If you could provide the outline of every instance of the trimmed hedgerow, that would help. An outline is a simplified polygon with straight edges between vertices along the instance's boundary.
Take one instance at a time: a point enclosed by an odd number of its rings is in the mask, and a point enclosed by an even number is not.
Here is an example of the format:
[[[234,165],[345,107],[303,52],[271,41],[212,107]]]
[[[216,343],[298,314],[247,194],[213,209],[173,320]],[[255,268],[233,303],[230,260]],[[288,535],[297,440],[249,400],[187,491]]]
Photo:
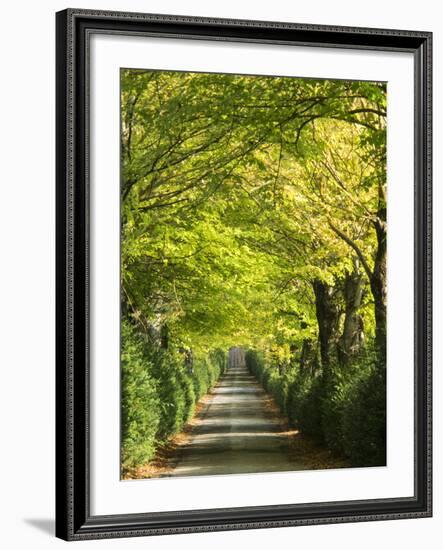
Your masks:
[[[246,354],[246,364],[250,371],[262,384],[265,390],[272,394],[283,413],[287,415],[290,424],[329,448],[348,457],[353,466],[363,466],[384,465],[386,461],[386,395],[385,370],[379,363],[376,353],[369,348],[358,358],[353,366],[346,369],[341,368],[337,365],[330,366],[327,376],[321,372],[315,373],[294,369],[281,374],[274,365],[266,363],[264,355],[254,350],[249,350]]]
[[[378,365],[373,365],[363,373],[356,383],[351,385],[343,408],[342,421],[342,427],[343,449],[354,465],[359,466],[386,465],[386,390],[384,369],[379,369]]]
[[[224,352],[217,350],[213,351],[204,359],[196,360],[192,366],[186,365],[181,354],[177,351],[161,349],[150,344],[135,328],[132,324],[124,320],[122,324],[121,382],[122,412],[122,471],[132,469],[148,462],[152,459],[159,445],[181,430],[186,422],[192,417],[196,403],[217,381],[224,370],[226,358]]]
[[[160,402],[158,392],[158,383],[152,375],[153,364],[145,358],[142,342],[137,338],[129,325],[123,322],[122,326],[123,346],[121,356],[122,382],[122,468],[131,468],[148,461],[154,456],[156,445],[156,438],[161,419],[160,410]]]

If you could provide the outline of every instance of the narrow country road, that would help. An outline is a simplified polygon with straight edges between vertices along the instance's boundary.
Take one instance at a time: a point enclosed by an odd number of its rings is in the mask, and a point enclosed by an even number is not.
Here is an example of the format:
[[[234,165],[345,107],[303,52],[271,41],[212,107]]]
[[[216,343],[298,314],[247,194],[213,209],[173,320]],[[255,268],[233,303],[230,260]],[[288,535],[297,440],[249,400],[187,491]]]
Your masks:
[[[280,419],[266,405],[267,395],[244,365],[230,367],[214,389],[206,407],[198,414],[189,442],[183,446],[175,467],[170,476],[204,475],[298,470],[305,469],[304,465],[291,460],[289,449],[289,438],[282,430]]]

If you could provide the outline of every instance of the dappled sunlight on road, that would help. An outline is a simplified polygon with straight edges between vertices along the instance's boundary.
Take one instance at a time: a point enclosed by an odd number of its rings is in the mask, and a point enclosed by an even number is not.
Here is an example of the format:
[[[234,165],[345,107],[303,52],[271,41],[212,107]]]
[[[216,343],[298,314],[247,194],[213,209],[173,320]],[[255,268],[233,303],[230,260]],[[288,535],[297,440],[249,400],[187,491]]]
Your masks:
[[[295,462],[290,453],[288,436],[281,424],[281,419],[266,406],[267,395],[244,365],[229,368],[214,390],[206,407],[197,417],[190,441],[181,450],[181,457],[170,475],[175,476],[225,474],[299,470],[304,469],[303,464]]]

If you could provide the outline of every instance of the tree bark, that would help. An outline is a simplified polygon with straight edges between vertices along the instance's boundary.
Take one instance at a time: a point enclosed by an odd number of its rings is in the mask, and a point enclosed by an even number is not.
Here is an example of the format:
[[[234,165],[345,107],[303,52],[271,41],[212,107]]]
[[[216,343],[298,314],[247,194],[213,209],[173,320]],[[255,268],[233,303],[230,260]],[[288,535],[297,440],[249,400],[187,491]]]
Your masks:
[[[345,314],[343,331],[338,344],[338,348],[339,360],[342,365],[347,365],[349,361],[360,349],[364,339],[363,326],[363,322],[362,318],[359,314],[359,309],[361,305],[364,285],[363,284],[363,275],[356,270],[351,273],[347,273],[344,282],[343,291],[345,306]]]
[[[308,338],[304,338],[302,342],[299,359],[296,357],[294,357],[295,361],[299,363],[299,368],[301,372],[309,371],[310,374],[313,374],[314,370],[318,367],[317,350],[316,342]],[[308,325],[305,321],[301,321],[300,325],[301,329],[306,329]]]
[[[160,331],[160,347],[163,349],[167,350],[169,347],[169,329],[166,323],[161,326]]]
[[[320,348],[320,352],[322,367],[325,371],[329,369],[333,346],[337,343],[339,319],[340,315],[340,310],[337,303],[336,294],[336,290],[331,286],[319,280],[314,280],[313,287],[315,296],[316,314],[318,324]]]
[[[374,223],[377,241],[377,248],[374,260],[374,268],[371,270],[359,246],[342,231],[329,222],[331,229],[353,249],[361,262],[369,280],[371,290],[374,300],[374,310],[376,329],[375,339],[377,348],[381,359],[381,363],[385,363],[386,355],[386,317],[387,295],[386,282],[387,284],[386,259],[386,203],[383,186],[380,183],[379,190],[379,204],[377,212],[377,216]]]
[[[374,266],[370,282],[371,291],[373,295],[374,299],[376,330],[376,341],[377,347],[383,359],[386,357],[386,317],[387,297],[386,284],[387,280],[386,263],[386,228],[383,222],[378,221],[375,224],[378,246],[374,262]]]

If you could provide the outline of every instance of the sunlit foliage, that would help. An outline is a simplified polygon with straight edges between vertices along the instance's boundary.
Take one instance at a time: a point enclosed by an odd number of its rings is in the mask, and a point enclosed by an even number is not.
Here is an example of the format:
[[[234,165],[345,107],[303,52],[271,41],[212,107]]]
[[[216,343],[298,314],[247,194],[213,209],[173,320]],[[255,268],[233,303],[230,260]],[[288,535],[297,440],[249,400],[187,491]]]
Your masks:
[[[357,415],[348,401],[363,395],[352,383],[363,379],[361,354],[369,348],[373,351],[370,368],[380,373],[385,369],[386,306],[386,86],[382,83],[138,70],[121,70],[121,172],[121,268],[122,310],[124,321],[143,343],[146,363],[167,364],[177,385],[183,379],[184,402],[192,403],[174,424],[159,412],[151,452],[158,439],[179,430],[201,392],[184,388],[195,375],[195,366],[213,358],[214,351],[238,345],[263,353],[263,381],[287,414],[300,409],[297,391],[307,395],[318,387],[322,409],[316,428],[327,443],[328,408],[325,391],[331,399],[339,380],[346,378],[346,409]],[[124,363],[127,372],[140,370],[140,347],[134,346],[134,359]],[[305,401],[304,425],[307,432],[315,396]],[[155,388],[164,375],[158,366],[147,367]],[[349,440],[358,428],[349,420],[345,428]],[[377,416],[381,434],[385,419],[380,409]],[[340,449],[355,457],[358,453],[348,445]],[[165,398],[157,391],[160,412]],[[373,389],[373,382],[358,382]],[[147,384],[147,376],[140,376],[141,384]],[[206,389],[216,381],[214,375]]]

